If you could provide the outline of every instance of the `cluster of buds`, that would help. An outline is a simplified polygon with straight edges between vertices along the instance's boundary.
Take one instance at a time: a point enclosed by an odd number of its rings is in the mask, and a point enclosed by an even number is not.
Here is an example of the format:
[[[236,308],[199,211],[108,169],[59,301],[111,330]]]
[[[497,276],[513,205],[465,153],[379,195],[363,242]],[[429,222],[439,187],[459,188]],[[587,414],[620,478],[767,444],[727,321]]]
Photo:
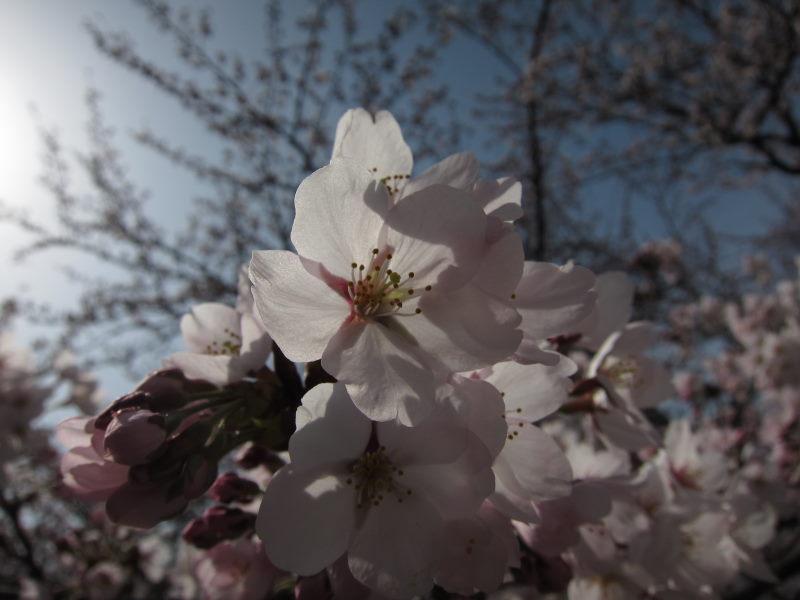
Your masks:
[[[134,527],[147,528],[182,511],[190,500],[200,497],[215,482],[219,460],[244,442],[266,435],[265,422],[273,424],[272,432],[276,437],[269,442],[279,444],[281,415],[275,411],[281,391],[272,371],[263,369],[254,379],[219,388],[201,380],[189,380],[177,369],[169,369],[154,373],[144,380],[135,391],[118,399],[96,417],[75,417],[62,422],[56,430],[59,440],[69,448],[60,465],[65,485],[71,494],[87,500],[105,500],[107,514],[112,521]]]

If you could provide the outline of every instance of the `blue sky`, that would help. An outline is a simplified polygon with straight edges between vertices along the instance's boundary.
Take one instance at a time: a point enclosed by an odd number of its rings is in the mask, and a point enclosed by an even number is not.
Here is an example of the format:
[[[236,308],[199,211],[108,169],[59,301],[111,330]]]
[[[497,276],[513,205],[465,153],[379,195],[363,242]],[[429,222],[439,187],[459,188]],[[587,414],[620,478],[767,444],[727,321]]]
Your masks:
[[[31,107],[35,105],[39,123],[56,128],[65,146],[79,149],[87,144],[83,128],[87,118],[84,102],[85,91],[90,85],[102,91],[105,116],[116,127],[117,141],[133,180],[148,186],[152,192],[149,209],[166,221],[181,218],[187,199],[201,191],[196,183],[168,163],[132,142],[128,133],[144,125],[156,131],[168,130],[170,138],[193,148],[201,147],[212,157],[220,148],[173,102],[97,53],[81,24],[88,17],[128,31],[149,57],[173,57],[172,48],[149,24],[141,11],[130,2],[94,0],[25,0],[0,0],[3,18],[0,22],[0,197],[14,207],[26,209],[44,225],[53,221],[48,194],[36,181],[40,173],[40,149]],[[0,223],[0,249],[4,276],[0,285],[0,298],[21,290],[34,297],[70,304],[78,293],[59,272],[59,264],[89,270],[98,268],[80,256],[43,255],[17,265],[8,258],[25,239],[17,230]],[[259,2],[239,2],[213,5],[221,46],[232,46],[245,55],[259,52],[263,46],[263,18]],[[454,97],[463,97],[491,83],[500,66],[495,59],[475,52],[474,42],[461,40],[448,49],[443,58],[442,71],[450,74]],[[747,192],[728,195],[714,215],[723,230],[740,233],[760,229],[767,214],[763,201]],[[110,397],[126,392],[132,383],[112,369],[99,372]],[[661,235],[647,203],[634,204],[642,230],[655,237]],[[374,1],[363,18],[367,26],[382,17],[384,5]],[[30,339],[32,332],[24,328],[17,331],[23,339]],[[82,184],[76,170],[76,189]],[[598,197],[598,207],[607,200]]]

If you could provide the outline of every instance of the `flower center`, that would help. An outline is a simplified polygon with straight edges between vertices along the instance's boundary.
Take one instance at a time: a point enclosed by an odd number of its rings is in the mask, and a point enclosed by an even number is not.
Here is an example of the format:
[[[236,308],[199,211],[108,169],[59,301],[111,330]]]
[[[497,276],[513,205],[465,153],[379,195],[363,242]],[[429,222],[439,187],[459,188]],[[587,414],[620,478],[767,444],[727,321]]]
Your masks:
[[[421,292],[431,290],[432,286],[428,285],[421,289],[414,289],[413,282],[415,275],[413,271],[403,274],[391,269],[392,253],[374,248],[371,253],[373,257],[365,264],[351,263],[351,278],[347,285],[347,290],[355,315],[363,319],[367,319],[390,315],[404,316],[421,313],[421,309],[417,307],[411,312],[401,313],[404,303],[417,302]]]
[[[642,382],[638,361],[633,357],[629,357],[622,359],[617,359],[613,357],[608,357],[605,361],[602,368],[602,372],[618,387],[631,389],[639,386]]]
[[[351,475],[345,482],[349,485],[354,485],[357,495],[357,508],[367,508],[370,504],[377,507],[388,495],[394,495],[398,502],[402,503],[405,497],[412,495],[411,490],[401,485],[398,480],[404,475],[404,471],[393,465],[385,452],[385,446],[380,446],[374,451],[367,452],[354,462],[351,468]]]
[[[239,356],[241,351],[242,343],[241,335],[225,327],[221,340],[213,340],[204,348],[204,353],[208,355],[221,356]]]

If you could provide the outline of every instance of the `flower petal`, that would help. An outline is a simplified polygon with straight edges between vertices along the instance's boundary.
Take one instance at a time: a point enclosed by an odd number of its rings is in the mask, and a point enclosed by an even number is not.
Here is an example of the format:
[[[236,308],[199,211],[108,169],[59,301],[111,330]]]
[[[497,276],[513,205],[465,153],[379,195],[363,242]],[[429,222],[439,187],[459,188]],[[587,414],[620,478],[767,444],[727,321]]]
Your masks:
[[[597,305],[595,315],[585,324],[578,329],[584,334],[580,341],[580,345],[595,351],[611,333],[625,326],[630,318],[632,311],[634,288],[633,283],[629,276],[623,272],[613,271],[601,274],[596,278],[595,289],[597,293]]]
[[[539,340],[562,334],[571,333],[578,324],[590,314],[594,307],[596,295],[592,288],[595,282],[595,275],[590,271],[582,267],[571,265],[559,266],[549,263],[525,261],[523,275],[516,292],[516,307],[523,319],[521,326],[526,336]]]
[[[566,400],[570,382],[563,374],[558,366],[552,367],[541,365],[523,365],[513,362],[503,362],[493,365],[491,374],[485,379],[504,394],[505,410],[514,414],[514,418],[530,422],[538,421],[557,410]]]
[[[313,173],[301,182],[295,197],[295,217],[291,233],[291,239],[301,257],[322,263],[333,275],[349,280],[352,262],[369,264],[385,218],[389,200],[385,186],[376,182],[366,168],[354,163],[343,161],[337,161]]]
[[[431,283],[438,290],[454,289],[463,285],[474,276],[480,264],[484,251],[487,217],[467,193],[444,185],[433,185],[401,199],[386,216],[386,224],[381,236],[393,255],[392,269],[401,274],[415,272],[415,285],[420,288]]]
[[[302,399],[302,406],[298,408],[296,420],[298,427],[288,443],[293,468],[298,471],[338,461],[358,458],[365,449],[371,435],[371,423],[354,405],[343,384],[322,383],[308,391]]]
[[[401,503],[389,499],[378,506],[370,508],[363,525],[357,533],[348,553],[348,564],[354,577],[375,591],[393,598],[409,598],[429,591],[433,584],[432,571],[434,564],[440,553],[444,524],[436,509],[421,496],[412,494]]]
[[[461,152],[449,156],[430,167],[424,172],[407,183],[403,192],[406,196],[435,184],[442,184],[465,191],[471,191],[474,183],[477,179],[479,167],[475,156],[470,152]]]
[[[378,111],[374,117],[362,107],[347,111],[340,119],[337,126],[332,154],[332,159],[349,159],[361,164],[373,173],[376,180],[397,175],[410,175],[413,167],[413,158],[411,150],[405,141],[398,123],[388,111]]]
[[[274,566],[303,575],[311,575],[331,564],[346,550],[354,527],[356,498],[354,488],[345,483],[344,474],[329,470],[319,469],[308,471],[298,471],[290,464],[281,468],[271,479],[265,492],[256,522],[256,531],[263,542],[267,554]]]
[[[515,310],[503,302],[491,297],[473,285],[468,285],[456,292],[423,296],[418,305],[422,313],[402,321],[408,331],[428,357],[429,364],[447,374],[481,368],[507,358],[512,355],[521,341],[522,334],[517,328],[519,317]]]
[[[508,440],[500,456],[509,464],[517,480],[532,500],[537,501],[557,498],[569,495],[571,490],[572,472],[569,462],[561,449],[551,437],[534,425],[527,425],[519,429],[519,434],[512,440]]]
[[[349,314],[350,307],[345,298],[338,294],[326,284],[306,271],[297,255],[286,251],[255,251],[250,264],[250,276],[254,286],[253,292],[258,312],[265,328],[290,360],[301,362],[307,362],[319,359],[332,336],[336,333]]]
[[[349,323],[334,336],[322,357],[322,366],[329,373],[345,384],[354,404],[369,418],[376,421],[387,421],[398,417],[404,424],[414,425],[423,420],[432,410],[435,389],[433,375],[417,355],[412,345],[402,335],[379,323],[373,322]]]
[[[194,353],[209,353],[213,345],[218,345],[225,341],[231,341],[228,332],[233,332],[237,337],[240,333],[240,316],[234,308],[220,303],[203,303],[193,307],[190,311],[181,318],[180,325],[181,331],[188,351]]]

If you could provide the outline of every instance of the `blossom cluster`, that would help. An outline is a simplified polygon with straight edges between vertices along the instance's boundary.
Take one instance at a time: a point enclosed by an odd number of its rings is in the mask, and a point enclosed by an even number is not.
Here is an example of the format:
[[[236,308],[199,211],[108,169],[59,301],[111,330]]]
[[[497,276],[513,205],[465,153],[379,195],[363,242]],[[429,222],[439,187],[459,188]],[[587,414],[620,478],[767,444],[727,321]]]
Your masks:
[[[676,394],[670,371],[653,353],[661,334],[653,324],[632,320],[634,286],[623,272],[596,274],[580,266],[527,261],[514,221],[522,217],[521,185],[512,179],[483,180],[471,153],[454,154],[413,177],[413,155],[391,113],[354,109],[339,120],[330,164],[309,175],[297,188],[291,240],[296,250],[257,250],[241,275],[236,307],[207,302],[194,307],[180,322],[187,349],[166,359],[163,367],[95,417],[75,417],[59,426],[60,438],[69,449],[62,462],[63,483],[79,498],[103,501],[110,520],[145,529],[178,513],[204,494],[216,503],[188,524],[182,537],[198,550],[195,572],[208,598],[263,598],[291,584],[301,598],[416,597],[435,589],[463,595],[509,588],[562,590],[571,598],[710,597],[741,573],[768,580],[774,577],[759,552],[773,536],[777,513],[767,497],[727,459],[725,442],[694,434],[686,419],[659,428],[652,411]],[[785,355],[788,341],[761,336],[757,352]],[[797,374],[778,362],[763,376],[782,381]],[[218,476],[218,467],[236,447],[235,469]],[[739,336],[750,341],[748,325],[741,324]],[[305,363],[303,379],[295,363]]]

